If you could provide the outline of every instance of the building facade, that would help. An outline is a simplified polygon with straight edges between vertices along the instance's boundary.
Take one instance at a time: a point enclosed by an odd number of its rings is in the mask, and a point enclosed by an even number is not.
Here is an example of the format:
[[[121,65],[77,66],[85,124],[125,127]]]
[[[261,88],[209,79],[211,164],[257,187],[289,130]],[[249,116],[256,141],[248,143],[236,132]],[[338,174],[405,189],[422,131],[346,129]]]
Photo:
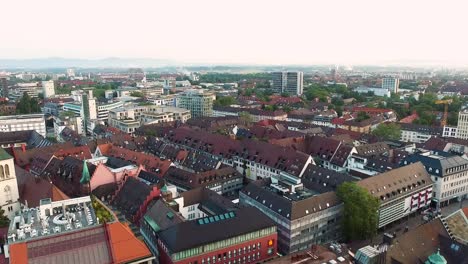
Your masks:
[[[456,138],[464,139],[468,139],[468,111],[464,110],[466,111],[460,111],[458,117],[458,122],[456,132]]]
[[[378,228],[382,228],[415,212],[420,211],[426,208],[430,205],[432,198],[432,189],[433,185],[430,177],[424,168],[423,164],[418,162],[413,164],[388,171],[362,180],[356,184],[368,190],[369,193],[380,201],[380,205],[378,213]]]
[[[299,95],[299,96],[303,94],[303,72],[287,71],[289,72],[275,72],[272,74],[273,80],[273,86],[272,88],[275,93],[287,93],[291,95]]]
[[[399,85],[399,79],[397,78],[383,78],[382,81],[382,89],[386,89],[393,93],[398,93]]]
[[[29,114],[25,115],[0,116],[0,132],[12,132],[17,131],[34,130],[44,137],[46,137],[46,129],[44,115],[42,114]]]
[[[452,201],[457,201],[465,198],[468,194],[468,160],[461,158],[463,157],[440,152],[432,152],[429,151],[421,153],[413,154],[407,157],[402,161],[402,165],[418,162],[422,163],[429,174],[434,185],[433,190],[433,199],[437,206],[442,205],[448,205],[452,199]]]
[[[314,244],[321,244],[340,239],[341,235],[340,226],[340,218],[342,213],[343,205],[338,199],[333,191],[331,192],[315,195],[310,190],[303,188],[302,183],[298,182],[293,183],[289,182],[291,188],[274,181],[259,181],[248,184],[245,189],[240,192],[239,200],[241,204],[257,208],[276,223],[278,230],[278,251],[283,254],[288,254],[309,248]]]
[[[443,132],[443,128],[423,125],[410,124],[404,123],[400,123],[401,133],[401,135],[400,140],[405,142],[420,143],[424,143],[428,140],[433,136],[441,136]]]
[[[182,222],[172,226],[167,229],[160,232],[158,240],[158,250],[160,254],[159,260],[161,264],[171,263],[183,264],[234,263],[238,264],[262,262],[274,257],[277,251],[277,233],[275,224],[254,207],[246,207],[238,210],[194,220]]]
[[[19,196],[18,185],[17,181],[14,161],[13,157],[8,154],[4,149],[0,149],[0,189],[3,193],[3,195],[0,195],[0,205],[2,210],[4,210],[6,216],[11,220],[12,220],[16,212],[20,209]]]
[[[50,80],[51,81],[42,81],[43,94],[44,98],[48,98],[54,96],[55,94],[55,86],[54,81]]]
[[[183,108],[187,109],[191,111],[191,117],[208,117],[212,116],[213,112],[213,101],[215,100],[215,96],[213,93],[202,90],[189,90],[182,93],[177,96],[177,104],[176,102],[177,107]]]

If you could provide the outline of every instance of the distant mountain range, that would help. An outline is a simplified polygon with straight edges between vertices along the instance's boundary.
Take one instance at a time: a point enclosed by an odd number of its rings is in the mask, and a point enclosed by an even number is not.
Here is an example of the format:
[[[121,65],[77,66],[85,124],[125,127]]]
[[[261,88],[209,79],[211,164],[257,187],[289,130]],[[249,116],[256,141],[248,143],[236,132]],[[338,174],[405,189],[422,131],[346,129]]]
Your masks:
[[[45,68],[67,68],[71,67],[82,68],[121,68],[142,67],[146,68],[155,67],[161,67],[174,65],[177,63],[171,60],[138,58],[115,58],[93,59],[76,59],[56,57],[52,57],[50,58],[24,59],[0,59],[0,69],[34,68],[34,69]]]

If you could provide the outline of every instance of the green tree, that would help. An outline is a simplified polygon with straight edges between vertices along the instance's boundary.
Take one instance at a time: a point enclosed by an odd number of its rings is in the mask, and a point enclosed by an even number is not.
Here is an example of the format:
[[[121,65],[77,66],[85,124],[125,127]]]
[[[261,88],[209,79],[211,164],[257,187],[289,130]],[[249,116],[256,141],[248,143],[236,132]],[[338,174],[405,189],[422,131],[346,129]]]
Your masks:
[[[382,123],[384,124],[379,124],[376,129],[372,132],[373,135],[381,137],[387,140],[399,140],[401,135],[401,130],[400,126],[395,123],[387,123],[389,124]]]
[[[135,97],[144,97],[143,93],[138,91],[134,91],[130,93],[130,96]]]
[[[367,113],[363,112],[358,112],[358,114],[356,120],[357,121],[359,122],[369,119],[370,117]]]
[[[214,103],[215,106],[227,106],[238,103],[237,102],[237,101],[234,97],[230,96],[222,96],[224,97],[220,97],[215,100]]]
[[[1,228],[6,227],[8,227],[10,222],[10,221],[6,215],[5,216],[5,211],[2,209],[0,209],[0,226]]]
[[[23,96],[18,103],[17,106],[16,110],[18,114],[25,114],[38,113],[41,111],[39,103],[37,99],[35,98],[31,98],[27,92],[24,92]]]
[[[239,115],[240,120],[245,124],[249,124],[253,122],[253,119],[251,115],[249,114],[251,113],[245,112],[240,112]]]
[[[371,195],[366,189],[358,185],[354,182],[345,182],[338,187],[337,192],[337,196],[344,202],[344,211],[342,219],[343,229],[343,233],[346,240],[359,240],[371,238],[376,234],[378,222],[378,218],[379,200]]]

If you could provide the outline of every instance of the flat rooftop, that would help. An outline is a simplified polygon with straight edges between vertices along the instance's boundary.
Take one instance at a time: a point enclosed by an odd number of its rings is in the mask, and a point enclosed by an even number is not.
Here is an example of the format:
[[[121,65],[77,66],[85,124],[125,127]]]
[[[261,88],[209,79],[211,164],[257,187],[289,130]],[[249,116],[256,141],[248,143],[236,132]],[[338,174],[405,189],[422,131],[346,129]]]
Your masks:
[[[62,234],[65,232],[70,232],[85,228],[94,227],[98,224],[96,216],[89,196],[53,202],[49,198],[41,200],[39,207],[30,208],[26,208],[19,212],[10,223],[8,234],[8,243],[22,242],[39,238],[44,237]]]

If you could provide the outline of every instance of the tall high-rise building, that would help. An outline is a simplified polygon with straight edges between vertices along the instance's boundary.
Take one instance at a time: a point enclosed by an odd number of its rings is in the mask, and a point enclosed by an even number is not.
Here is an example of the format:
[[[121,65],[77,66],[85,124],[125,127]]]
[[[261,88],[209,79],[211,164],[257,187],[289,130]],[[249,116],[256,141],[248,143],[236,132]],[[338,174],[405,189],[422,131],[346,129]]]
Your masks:
[[[382,81],[382,88],[385,89],[386,89],[393,93],[398,93],[399,83],[399,79],[397,78],[383,78]]]
[[[213,112],[213,102],[215,99],[214,93],[208,92],[204,90],[188,90],[183,93],[179,94],[177,98],[177,107],[183,108],[187,109],[191,111],[191,117],[208,117],[212,116]]]
[[[466,111],[460,111],[458,116],[458,120],[456,132],[456,138],[464,139],[468,139],[468,111],[464,110]]]
[[[43,93],[44,98],[48,98],[54,96],[55,94],[55,88],[54,81],[50,80],[51,81],[42,81]]]
[[[88,124],[90,124],[90,120],[96,120],[97,118],[97,111],[96,100],[93,96],[93,94],[92,90],[89,90],[89,93],[83,93],[81,103],[82,103],[81,112],[81,116],[83,120],[84,131],[87,131]]]
[[[272,88],[275,93],[287,93],[291,95],[302,95],[303,91],[303,72],[273,72],[273,86]]]
[[[8,82],[6,77],[0,77],[0,83],[1,93],[2,97],[8,97],[9,93],[8,88]]]

